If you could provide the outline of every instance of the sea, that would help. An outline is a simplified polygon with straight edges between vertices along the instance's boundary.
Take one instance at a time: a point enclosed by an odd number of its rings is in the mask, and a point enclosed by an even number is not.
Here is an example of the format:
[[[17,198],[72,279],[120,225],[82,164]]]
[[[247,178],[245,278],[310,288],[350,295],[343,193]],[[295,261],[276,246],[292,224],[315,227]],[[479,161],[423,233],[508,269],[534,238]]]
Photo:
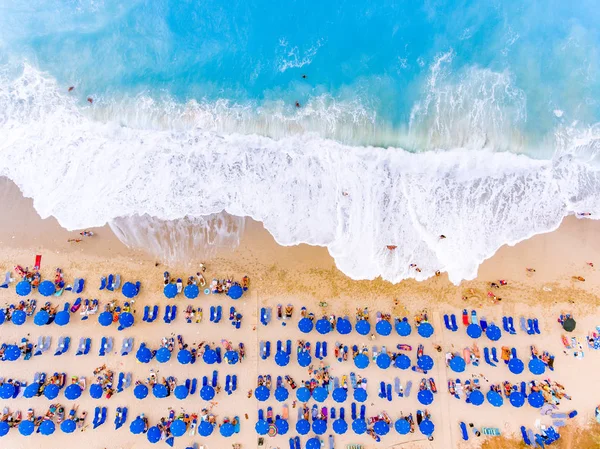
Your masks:
[[[445,1],[359,0],[319,1],[109,0],[0,0],[0,174],[16,183],[42,217],[54,216],[68,230],[110,224],[125,242],[144,246],[148,230],[163,227],[176,233],[182,220],[208,230],[197,233],[234,240],[246,216],[261,222],[280,245],[308,244],[327,247],[340,270],[354,279],[423,280],[442,270],[455,283],[476,277],[478,266],[502,246],[555,230],[566,215],[595,220],[600,212],[600,12],[596,1]]]

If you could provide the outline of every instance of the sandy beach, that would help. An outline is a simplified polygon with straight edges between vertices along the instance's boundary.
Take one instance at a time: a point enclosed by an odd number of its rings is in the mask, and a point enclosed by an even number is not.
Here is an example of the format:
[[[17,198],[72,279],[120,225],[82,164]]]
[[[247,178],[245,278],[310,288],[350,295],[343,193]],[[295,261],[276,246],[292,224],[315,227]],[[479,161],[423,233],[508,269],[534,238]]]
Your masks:
[[[290,375],[298,382],[310,379],[306,368],[299,367],[294,358],[286,368],[278,367],[271,358],[265,361],[258,356],[259,341],[296,340],[328,341],[330,354],[324,360],[333,376],[343,376],[357,370],[351,361],[340,363],[332,356],[335,342],[392,348],[401,343],[412,345],[411,360],[419,343],[425,344],[425,353],[435,358],[435,368],[425,377],[434,377],[438,392],[428,409],[435,425],[434,441],[429,441],[418,431],[403,437],[393,430],[377,444],[369,435],[355,435],[352,431],[334,437],[336,448],[345,448],[347,444],[361,444],[365,447],[430,448],[479,447],[487,437],[472,437],[463,443],[458,424],[460,420],[481,427],[498,428],[504,436],[518,436],[520,426],[534,427],[537,420],[547,426],[553,421],[532,407],[514,408],[507,403],[497,409],[486,402],[479,408],[450,396],[446,387],[448,380],[481,374],[492,383],[550,379],[563,385],[573,400],[562,400],[558,412],[578,411],[577,418],[566,421],[567,426],[587,426],[598,403],[588,380],[600,367],[600,354],[588,348],[584,337],[598,325],[598,295],[600,291],[600,275],[588,262],[600,264],[599,224],[591,220],[566,219],[556,232],[538,236],[512,247],[504,247],[480,267],[478,278],[454,287],[443,274],[423,282],[405,281],[397,285],[379,280],[355,282],[338,271],[325,249],[306,246],[280,247],[258,222],[247,221],[237,249],[198,249],[193,257],[166,265],[164,261],[137,248],[129,248],[120,242],[108,227],[93,229],[94,237],[82,239],[78,233],[64,231],[53,218],[40,220],[28,199],[23,199],[15,186],[5,182],[0,193],[5,217],[0,223],[0,272],[13,271],[13,265],[32,266],[36,254],[42,254],[41,277],[51,280],[56,267],[62,267],[67,283],[77,277],[87,279],[82,298],[100,299],[100,307],[115,298],[122,304],[125,298],[117,292],[98,291],[101,276],[117,272],[124,281],[141,281],[141,291],[134,304],[136,323],[132,328],[119,332],[116,327],[102,328],[94,317],[82,322],[75,314],[68,326],[35,326],[31,319],[21,327],[6,322],[0,329],[3,342],[17,342],[26,336],[35,343],[40,335],[52,336],[52,350],[29,361],[3,362],[1,377],[31,382],[36,371],[64,372],[69,376],[84,376],[90,385],[95,367],[105,364],[115,372],[130,372],[134,381],[148,378],[151,367],[162,376],[175,376],[181,384],[186,378],[211,377],[213,369],[218,369],[221,385],[227,374],[238,374],[239,386],[234,394],[218,393],[212,408],[218,418],[240,416],[241,432],[226,440],[216,432],[208,438],[186,436],[176,439],[175,447],[188,447],[194,442],[209,448],[228,448],[239,442],[244,449],[258,447],[255,429],[258,408],[272,406],[275,413],[281,413],[282,404],[271,398],[263,404],[245,394],[255,388],[258,374]],[[554,371],[543,376],[534,376],[526,370],[519,376],[512,375],[501,361],[497,368],[482,363],[458,375],[444,365],[444,352],[461,351],[472,343],[461,324],[457,333],[445,330],[442,315],[454,312],[459,320],[464,307],[500,325],[504,315],[514,316],[517,329],[519,317],[539,318],[541,334],[531,336],[519,331],[514,335],[505,335],[493,345],[515,347],[521,359],[528,362],[530,345],[555,355]],[[58,431],[51,437],[22,437],[15,428],[1,440],[4,448],[154,448],[143,435],[131,435],[128,424],[140,413],[145,413],[152,425],[172,409],[189,413],[198,412],[209,405],[196,396],[182,401],[174,398],[136,400],[131,387],[102,402],[108,409],[107,423],[97,429],[67,434]],[[411,317],[426,308],[436,333],[429,339],[420,338],[414,331],[409,337],[378,336],[373,340],[353,334],[302,334],[297,327],[302,305],[317,315],[349,315],[352,322],[357,308],[369,307],[372,326],[377,310],[395,317]],[[182,365],[176,362],[139,364],[134,353],[143,341],[156,350],[162,337],[180,333],[188,344],[203,341],[219,345],[222,338],[246,345],[246,359],[239,365]],[[367,417],[386,411],[393,420],[422,408],[415,395],[422,375],[414,371],[380,370],[373,362],[359,374],[368,379]],[[179,316],[172,325],[162,322],[162,312],[167,302],[163,294],[162,273],[167,269],[173,276],[185,279],[198,271],[200,261],[207,264],[206,279],[250,276],[250,290],[238,302],[221,295],[201,295],[193,302],[178,295]],[[573,313],[578,327],[569,337],[576,336],[584,347],[583,359],[563,352],[562,330],[556,319],[561,312]],[[403,383],[413,381],[413,393],[407,398],[394,397],[391,402],[378,396],[379,382],[393,383],[397,375]],[[226,313],[233,304],[243,316],[241,329],[234,329],[226,318],[219,325],[208,321],[210,305],[222,305]],[[286,402],[290,411],[290,433],[265,439],[264,448],[287,448],[289,437],[295,435],[297,408],[292,408],[293,392]],[[12,411],[33,408],[37,414],[43,414],[51,402],[44,398],[22,399],[0,402]],[[189,303],[204,310],[203,322],[186,324],[182,312]],[[73,404],[88,412],[88,425],[99,402],[90,398],[87,391]],[[155,323],[141,322],[143,306],[158,304],[162,311]],[[55,358],[52,353],[60,336],[70,336],[73,342],[70,352]],[[127,424],[115,432],[113,423],[116,407],[129,407]],[[295,310],[292,320],[278,320],[274,315],[278,304],[293,304]],[[75,358],[77,341],[85,336],[93,339],[90,355]],[[99,341],[104,336],[114,337],[114,353],[98,358]],[[16,303],[15,284],[0,290],[0,304]],[[123,337],[135,338],[134,352],[126,357],[118,354]],[[260,308],[273,307],[273,319],[267,327],[259,323]],[[60,298],[50,298],[54,306],[74,301],[77,296],[66,291]],[[504,279],[509,284],[492,290],[489,283]],[[56,400],[68,409],[73,405],[60,394]],[[480,347],[492,345],[485,337],[477,341]],[[482,392],[488,392],[488,382],[482,379]],[[340,408],[329,398],[323,405]],[[343,404],[349,417],[351,400]],[[488,294],[489,290],[502,300],[494,301]],[[67,239],[81,238],[79,243],[69,243]],[[441,345],[443,352],[436,352],[433,345]],[[333,433],[330,426],[323,439]]]

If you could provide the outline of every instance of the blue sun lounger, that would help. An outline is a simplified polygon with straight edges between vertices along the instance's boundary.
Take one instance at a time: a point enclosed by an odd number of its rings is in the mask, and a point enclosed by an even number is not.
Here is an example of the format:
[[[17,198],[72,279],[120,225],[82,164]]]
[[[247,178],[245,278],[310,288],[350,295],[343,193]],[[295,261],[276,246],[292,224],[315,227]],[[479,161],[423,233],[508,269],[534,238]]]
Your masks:
[[[220,304],[216,309],[215,323],[219,323],[221,321],[222,317],[222,307]]]
[[[467,441],[469,440],[469,436],[467,428],[465,423],[464,422],[460,422],[459,425],[461,432],[462,439],[465,441]]]
[[[218,372],[217,370],[213,370],[212,376],[212,380],[211,385],[212,383],[213,388],[216,388],[218,383]]]
[[[532,321],[533,327],[533,331],[534,329],[535,334],[541,334],[541,332],[539,328],[539,320],[536,318],[535,317]]]
[[[125,356],[129,354],[133,348],[134,337],[129,337],[123,339],[122,347],[120,352],[121,356]]]
[[[453,331],[457,331],[458,329],[457,321],[456,320],[456,316],[453,314],[452,313],[450,317],[451,321],[451,324]]]
[[[107,411],[106,407],[96,407],[95,410],[95,414],[93,424],[93,429],[95,429],[106,422]]]
[[[444,320],[444,324],[446,328],[446,329],[451,331],[453,330],[450,324],[449,315],[447,314],[445,314],[443,318]]]
[[[484,359],[487,364],[491,366],[496,367],[497,365],[493,362],[491,361],[490,356],[490,352],[488,347],[484,347]]]
[[[533,320],[530,318],[531,319],[527,319],[527,331],[528,335],[534,335],[535,333],[535,332],[533,328]]]
[[[70,337],[62,337],[62,335],[59,339],[57,349],[54,354],[54,356],[58,356],[63,354],[67,352],[70,346]]]
[[[523,441],[527,446],[531,446],[531,439],[530,439],[526,429],[525,426],[521,426],[520,430]]]
[[[411,390],[412,386],[412,381],[408,381],[406,385],[405,392],[404,391],[404,396],[408,398],[410,395]]]

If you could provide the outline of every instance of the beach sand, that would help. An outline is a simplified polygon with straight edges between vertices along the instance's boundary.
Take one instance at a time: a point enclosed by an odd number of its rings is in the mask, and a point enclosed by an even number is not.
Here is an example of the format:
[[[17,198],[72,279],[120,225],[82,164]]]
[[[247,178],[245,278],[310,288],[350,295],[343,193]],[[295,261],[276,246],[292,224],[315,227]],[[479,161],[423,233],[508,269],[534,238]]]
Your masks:
[[[197,252],[196,257],[168,265],[141,250],[128,248],[117,239],[108,226],[92,230],[97,234],[78,243],[68,243],[67,239],[80,237],[77,233],[64,231],[53,218],[42,220],[15,186],[2,180],[0,198],[5,210],[0,225],[0,273],[12,270],[14,265],[32,266],[36,254],[43,254],[41,275],[52,279],[55,267],[61,267],[68,281],[85,276],[84,298],[98,298],[102,305],[115,298],[124,301],[122,294],[98,291],[100,276],[118,272],[124,281],[142,281],[142,290],[135,303],[136,325],[120,333],[115,326],[103,329],[94,317],[81,323],[75,315],[67,327],[35,327],[31,320],[19,328],[7,322],[0,329],[3,342],[18,341],[27,334],[34,343],[41,334],[53,336],[52,353],[61,334],[72,337],[71,352],[56,358],[50,352],[26,362],[3,363],[1,376],[31,382],[35,371],[64,371],[69,376],[86,376],[90,385],[94,368],[105,363],[113,371],[133,372],[133,380],[148,377],[150,368],[158,369],[160,377],[173,375],[180,380],[211,375],[214,368],[219,370],[222,385],[226,374],[239,374],[239,389],[230,396],[221,391],[212,410],[220,417],[240,415],[242,432],[227,440],[216,433],[207,438],[185,436],[176,440],[175,447],[186,447],[195,441],[209,448],[228,448],[237,441],[244,448],[258,447],[254,429],[258,407],[272,406],[275,413],[281,413],[282,406],[272,398],[264,404],[245,397],[248,390],[256,387],[257,374],[292,375],[297,383],[310,377],[294,360],[287,368],[278,368],[272,360],[261,361],[256,351],[260,340],[299,339],[328,341],[331,372],[335,377],[357,371],[352,362],[338,363],[333,356],[334,341],[351,344],[385,345],[389,350],[399,343],[411,344],[414,350],[420,341],[437,364],[428,376],[436,380],[438,391],[434,403],[428,407],[436,426],[435,441],[429,442],[418,432],[402,438],[392,430],[377,446],[369,435],[356,436],[351,431],[335,438],[337,449],[356,442],[368,447],[429,448],[477,447],[484,437],[461,443],[458,421],[473,422],[476,427],[498,427],[504,435],[516,434],[521,425],[532,427],[537,419],[548,425],[549,420],[527,405],[518,410],[507,404],[497,409],[486,403],[479,408],[451,397],[446,390],[447,379],[460,377],[463,381],[473,373],[482,373],[492,382],[533,380],[528,371],[513,377],[505,366],[469,368],[463,375],[452,374],[444,365],[444,355],[435,352],[432,343],[441,344],[445,350],[460,350],[470,342],[462,326],[456,334],[443,329],[443,313],[460,314],[463,308],[477,309],[478,315],[500,324],[502,315],[513,315],[517,322],[520,316],[540,318],[541,336],[504,335],[497,346],[515,346],[521,359],[527,361],[531,343],[556,355],[555,370],[549,377],[565,386],[573,401],[563,400],[559,411],[578,410],[579,415],[567,425],[584,425],[591,419],[598,400],[588,380],[600,367],[600,354],[586,348],[585,335],[600,324],[598,312],[599,272],[585,263],[600,262],[599,222],[567,218],[558,230],[500,250],[480,267],[478,279],[453,286],[444,275],[423,282],[407,281],[395,285],[382,281],[353,281],[339,272],[325,249],[302,245],[290,248],[278,246],[259,223],[248,220],[237,250]],[[102,427],[68,435],[58,431],[51,437],[22,437],[15,429],[2,439],[2,448],[152,448],[144,436],[129,433],[129,424],[139,413],[146,413],[152,426],[159,417],[168,415],[169,407],[191,413],[208,406],[198,396],[181,401],[174,398],[136,400],[130,388],[101,403],[109,408],[107,421]],[[414,333],[407,338],[377,337],[374,342],[353,332],[349,336],[301,334],[296,326],[301,305],[316,314],[349,315],[353,323],[355,308],[368,306],[373,317],[377,310],[410,317],[426,307],[437,332],[426,342]],[[142,341],[157,349],[161,337],[181,333],[187,343],[202,341],[218,343],[223,338],[246,344],[246,358],[241,365],[208,366],[199,361],[194,365],[137,363],[134,355],[97,357],[101,336],[114,336],[116,352],[125,336],[135,337],[134,352]],[[183,279],[196,272],[200,262],[207,263],[207,279],[250,276],[251,290],[237,303],[220,295],[201,296],[191,303],[204,309],[204,320],[199,324],[185,324],[182,313],[190,301],[178,296],[179,317],[171,326],[160,319],[150,324],[140,321],[144,304],[167,304],[162,292],[162,273],[166,270]],[[381,370],[373,364],[359,373],[368,379],[367,417],[385,411],[394,419],[417,410],[416,390],[422,375],[411,371]],[[557,316],[562,311],[572,312],[579,323],[574,333],[584,345],[585,356],[581,361],[563,353]],[[410,398],[394,398],[392,402],[377,397],[379,381],[392,382],[395,376],[414,382]],[[274,317],[269,327],[259,324],[258,309],[290,303],[295,305],[294,317],[285,327]],[[218,324],[208,322],[208,307],[221,303],[226,313],[233,304],[244,316],[241,330],[234,330],[226,318]],[[14,410],[34,408],[39,415],[46,411],[50,401],[43,398],[0,401]],[[285,436],[265,437],[265,448],[288,448],[288,437],[295,434],[296,413],[289,397],[291,431]],[[75,358],[74,351],[81,336],[93,338],[91,355]],[[87,410],[90,425],[95,405],[100,405],[85,392],[77,402],[80,410]],[[116,432],[113,426],[116,407],[129,407],[127,424]],[[490,281],[506,279],[509,285],[493,292],[503,299],[495,303],[487,296]],[[13,286],[0,290],[0,304],[18,300]],[[55,305],[74,301],[76,295],[68,293],[51,300]],[[344,404],[348,421],[351,400]],[[481,348],[489,343],[485,337],[478,342]],[[584,276],[585,282],[575,281],[572,276]],[[72,403],[56,398],[68,409]],[[329,399],[325,405],[340,407]],[[327,301],[327,307],[319,307],[319,301]],[[526,267],[534,267],[535,273],[526,272]],[[482,392],[488,389],[484,380]]]

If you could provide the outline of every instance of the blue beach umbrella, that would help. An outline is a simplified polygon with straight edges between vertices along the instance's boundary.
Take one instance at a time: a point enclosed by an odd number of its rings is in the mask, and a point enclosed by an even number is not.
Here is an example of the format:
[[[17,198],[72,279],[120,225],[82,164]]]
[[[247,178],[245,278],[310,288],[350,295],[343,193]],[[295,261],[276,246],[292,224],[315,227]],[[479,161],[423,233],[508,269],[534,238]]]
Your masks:
[[[377,366],[381,369],[388,369],[391,364],[391,359],[389,355],[385,353],[380,353],[377,357],[376,362]]]
[[[297,358],[298,363],[301,367],[305,367],[307,366],[311,363],[312,359],[312,358],[308,352],[309,351],[302,351],[298,353]]]
[[[123,328],[127,328],[131,327],[134,323],[134,317],[132,313],[126,312],[124,312],[120,314],[119,319],[119,323]]]
[[[533,392],[528,396],[527,400],[528,398],[529,405],[535,408],[541,408],[544,404],[544,399],[543,395],[539,392]]]
[[[419,402],[424,405],[428,405],[432,403],[434,398],[433,393],[429,390],[421,390],[420,392],[419,390],[417,397]]]
[[[141,400],[147,397],[149,391],[147,386],[143,384],[139,384],[135,386],[134,391],[134,397]]]
[[[70,385],[69,385],[65,388],[64,395],[67,400],[74,400],[80,397],[82,393],[82,390],[80,386],[76,384],[72,384]]]
[[[192,355],[190,351],[186,349],[183,349],[179,351],[177,355],[177,359],[180,364],[188,364],[190,363],[192,359]]]
[[[483,393],[479,390],[473,390],[468,397],[471,403],[476,406],[481,406],[479,405],[483,404],[485,398],[484,397]]]
[[[4,421],[1,421],[0,424],[0,437],[7,435],[10,430],[10,427],[8,423]]]
[[[165,296],[166,297],[170,299],[174,298],[177,294],[177,288],[176,284],[172,283],[170,283],[164,286],[163,292]]]
[[[359,418],[352,421],[352,429],[355,433],[359,435],[365,433],[367,429],[367,425],[365,420]]]
[[[28,436],[32,434],[35,428],[33,421],[27,420],[20,422],[18,429],[20,434],[24,436]]]
[[[48,384],[44,389],[44,395],[47,399],[51,400],[55,399],[58,395],[60,389],[57,385],[53,384]]]
[[[378,421],[374,423],[373,429],[375,433],[381,436],[383,436],[389,433],[389,426],[385,421],[381,420]]]
[[[422,322],[418,327],[417,331],[420,336],[424,338],[429,338],[434,333],[434,329],[432,325],[430,323],[426,322]]]
[[[139,362],[144,363],[149,363],[153,356],[152,351],[146,346],[144,345],[139,347],[137,352],[136,353],[136,357]]]
[[[25,323],[27,316],[25,311],[21,310],[14,310],[11,317],[11,322],[14,324],[19,326]]]
[[[130,432],[133,434],[140,434],[144,431],[145,427],[145,423],[144,420],[139,417],[138,417],[133,421],[131,422],[130,427]]]
[[[269,424],[266,420],[262,419],[261,419],[259,420],[258,420],[255,426],[255,430],[258,435],[266,435],[268,432],[269,428]]]
[[[270,396],[270,392],[268,388],[266,386],[262,385],[258,386],[255,390],[255,395],[256,399],[262,402],[262,401],[266,401]]]
[[[404,370],[409,368],[411,364],[411,361],[409,357],[404,354],[399,354],[396,358],[394,364],[396,368],[402,369]]]
[[[508,367],[511,373],[515,374],[519,374],[523,372],[524,368],[524,364],[520,359],[516,358],[511,358],[508,364]]]
[[[243,294],[243,290],[241,286],[236,284],[237,285],[232,285],[229,289],[227,295],[232,299],[236,300],[240,298]]]
[[[224,437],[231,437],[235,431],[235,427],[230,423],[225,423],[221,425],[220,430],[220,434]]]
[[[224,356],[224,360],[225,358],[229,364],[236,364],[239,360],[239,356],[237,352],[235,351],[230,350],[230,351],[225,352]]]
[[[211,435],[214,429],[213,425],[207,421],[202,420],[199,425],[198,430],[200,435],[205,437]]]
[[[511,405],[518,408],[524,405],[525,399],[524,395],[518,391],[514,391],[510,394],[509,399]]]
[[[71,419],[67,419],[60,424],[60,428],[62,432],[67,433],[73,433],[76,429],[76,423],[75,421]]]
[[[54,433],[56,427],[54,422],[50,420],[45,420],[40,424],[38,429],[40,434],[46,436],[50,435]]]
[[[344,318],[338,318],[336,326],[336,328],[339,334],[344,335],[350,334],[352,330],[352,326],[351,323],[348,319]]]
[[[283,367],[288,365],[290,360],[290,356],[285,352],[283,351],[278,351],[275,355],[274,359],[277,365]]]
[[[459,373],[464,372],[466,368],[466,363],[464,359],[462,357],[458,356],[454,356],[449,362],[449,366],[452,370],[453,371]]]
[[[26,296],[30,294],[31,290],[32,290],[31,285],[28,281],[24,280],[21,280],[16,286],[16,293],[20,296]]]
[[[187,426],[185,422],[181,419],[177,419],[172,422],[170,426],[170,430],[173,436],[175,437],[179,437],[184,435],[187,430]]]
[[[103,389],[101,385],[97,383],[90,385],[89,395],[94,399],[99,399],[102,397],[103,393]]]
[[[346,433],[348,429],[348,425],[346,421],[340,418],[341,419],[336,419],[333,423],[332,427],[334,432],[339,435],[344,434]]]
[[[152,388],[153,394],[156,398],[164,398],[168,396],[168,391],[167,387],[163,384],[154,384]]]
[[[361,335],[367,335],[370,331],[371,326],[370,325],[369,321],[362,319],[358,321],[357,321],[355,325],[355,330]]]
[[[428,419],[424,419],[419,426],[419,429],[423,435],[429,436],[432,435],[435,429],[435,427],[432,421]]]
[[[482,330],[480,326],[474,323],[472,323],[467,326],[467,331],[466,329],[467,335],[471,338],[476,339],[482,336]]]
[[[396,332],[401,336],[408,336],[410,335],[412,331],[411,326],[409,322],[404,320],[397,320],[395,326]]]
[[[502,334],[500,328],[494,324],[490,324],[487,328],[485,332],[488,339],[492,341],[496,341],[500,339]]]
[[[121,291],[124,296],[128,298],[133,298],[137,295],[138,291],[136,285],[130,282],[126,282],[122,287]]]
[[[298,321],[298,329],[303,333],[308,333],[312,331],[313,327],[313,322],[308,318],[304,317]]]
[[[324,434],[326,432],[327,428],[327,424],[325,420],[318,419],[314,419],[312,425],[312,429],[315,434],[320,435]]]
[[[432,369],[434,365],[434,361],[431,357],[427,355],[423,355],[417,359],[417,363],[418,367],[425,371],[428,371]]]
[[[40,385],[40,384],[36,382],[29,385],[25,388],[24,395],[25,398],[32,398],[36,396],[39,391]]]
[[[286,400],[288,398],[289,394],[288,390],[284,387],[277,387],[274,393],[274,396],[277,401],[282,402]]]
[[[214,398],[215,394],[215,390],[212,386],[208,385],[206,385],[201,388],[200,392],[200,396],[203,400],[208,401],[212,400]]]
[[[157,443],[161,438],[161,431],[157,426],[153,426],[148,429],[148,430],[146,435],[149,442],[153,444]]]
[[[354,363],[357,368],[362,369],[366,369],[369,364],[369,357],[366,355],[361,353],[357,355],[354,359]]]
[[[528,366],[530,372],[535,375],[540,375],[544,373],[545,371],[545,365],[541,359],[537,358],[534,358],[529,361]]]
[[[362,402],[366,401],[368,396],[366,389],[362,388],[356,388],[353,393],[353,397],[355,401]]]
[[[7,361],[15,361],[19,359],[21,355],[21,351],[19,347],[16,345],[8,345],[5,349],[5,351],[4,356]]]
[[[334,401],[338,403],[342,403],[346,401],[347,399],[347,390],[343,388],[339,387],[333,390],[332,397]]]
[[[13,384],[11,383],[5,383],[0,386],[0,398],[5,400],[10,399],[12,398],[15,392],[15,388]]]
[[[318,402],[322,402],[326,400],[328,396],[328,391],[326,388],[322,387],[317,387],[313,390],[312,395],[313,399]]]
[[[281,419],[276,419],[275,424],[276,427],[279,435],[284,435],[288,432],[289,428],[289,424],[287,420]]]
[[[321,443],[319,439],[315,437],[308,439],[306,445],[306,449],[320,449],[321,447]]]
[[[39,284],[38,289],[39,293],[42,295],[47,297],[53,295],[56,291],[54,283],[48,280],[44,280]]]
[[[198,286],[194,284],[189,284],[191,285],[187,285],[184,289],[184,294],[186,298],[191,299],[195,299],[199,294],[199,288]]]
[[[305,387],[301,387],[296,390],[296,396],[298,401],[303,402],[307,402],[310,398],[311,394],[309,389]]]
[[[48,312],[44,310],[39,310],[41,311],[37,312],[34,318],[34,324],[38,326],[42,326],[47,324],[50,318],[49,314]]]
[[[70,320],[70,314],[68,310],[62,310],[64,311],[60,311],[55,315],[55,319],[54,321],[57,325],[62,326],[64,326],[68,324]]]
[[[404,418],[401,418],[396,421],[394,426],[397,432],[401,435],[405,435],[409,433],[410,431],[410,425],[409,421]]]
[[[189,392],[188,388],[184,385],[179,385],[175,387],[174,391],[174,395],[177,399],[182,400],[186,399],[189,393]]]
[[[386,336],[390,335],[392,330],[392,326],[390,322],[386,320],[382,320],[376,323],[376,331],[379,335]]]
[[[301,419],[297,421],[296,426],[296,431],[301,435],[305,435],[310,431],[311,427],[309,421],[304,419]]]
[[[321,318],[316,322],[316,326],[315,326],[318,333],[324,335],[330,332],[331,330],[331,325],[329,321],[325,318]]]
[[[111,325],[113,321],[113,314],[107,311],[103,311],[105,312],[100,313],[98,317],[98,321],[100,325],[106,327]]]
[[[203,355],[203,361],[207,364],[213,364],[217,362],[218,357],[216,351],[212,349],[206,349]]]
[[[503,398],[498,392],[491,390],[486,394],[486,397],[489,403],[495,407],[499,407],[503,405]]]
[[[156,360],[160,363],[165,363],[169,361],[171,357],[171,351],[166,347],[162,347],[157,350],[157,351],[155,355]]]

